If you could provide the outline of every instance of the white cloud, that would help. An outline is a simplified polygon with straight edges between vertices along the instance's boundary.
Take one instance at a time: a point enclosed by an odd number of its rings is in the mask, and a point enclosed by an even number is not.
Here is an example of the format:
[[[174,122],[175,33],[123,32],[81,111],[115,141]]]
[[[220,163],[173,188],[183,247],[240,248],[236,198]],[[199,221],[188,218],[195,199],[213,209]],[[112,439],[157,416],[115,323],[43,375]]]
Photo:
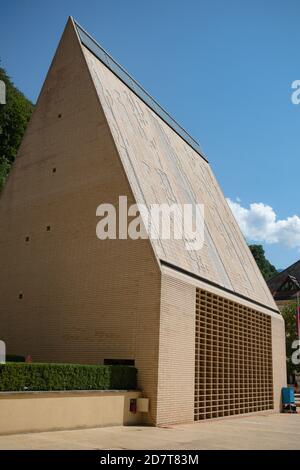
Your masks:
[[[249,241],[262,242],[270,244],[278,243],[291,248],[300,250],[300,217],[296,215],[281,220],[276,218],[277,216],[273,208],[263,203],[251,203],[248,209],[242,206],[239,199],[235,202],[228,198],[226,199],[244,235]]]

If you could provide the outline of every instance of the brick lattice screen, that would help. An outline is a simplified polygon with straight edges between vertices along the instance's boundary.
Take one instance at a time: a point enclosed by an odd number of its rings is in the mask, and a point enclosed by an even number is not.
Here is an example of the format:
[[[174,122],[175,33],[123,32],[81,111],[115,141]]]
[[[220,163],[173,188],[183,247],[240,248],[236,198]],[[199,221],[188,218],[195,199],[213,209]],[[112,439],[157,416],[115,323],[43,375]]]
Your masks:
[[[227,299],[197,288],[196,295],[196,316],[195,381],[195,421],[273,409],[272,345],[271,328],[271,317]]]

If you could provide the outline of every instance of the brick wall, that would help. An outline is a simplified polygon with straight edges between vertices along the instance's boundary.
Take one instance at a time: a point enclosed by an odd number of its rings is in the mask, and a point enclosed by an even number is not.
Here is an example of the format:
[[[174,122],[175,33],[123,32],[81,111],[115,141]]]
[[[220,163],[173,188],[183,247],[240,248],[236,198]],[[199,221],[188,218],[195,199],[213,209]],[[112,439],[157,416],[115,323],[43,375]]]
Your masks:
[[[192,422],[194,418],[194,390],[195,356],[195,287],[188,282],[184,282],[171,275],[164,274],[162,277],[161,300],[160,336],[159,355],[158,403],[157,419],[159,424],[186,422]]]
[[[160,305],[160,272],[150,245],[146,240],[100,240],[96,238],[96,207],[103,202],[117,203],[119,195],[127,195],[129,204],[134,201],[97,96],[74,30],[70,22],[66,29],[42,90],[38,103],[0,202],[0,257],[1,261],[0,280],[0,303],[1,338],[6,341],[8,353],[32,355],[34,361],[46,361],[92,363],[102,362],[104,358],[135,359],[139,372],[139,385],[151,399],[152,413],[155,419],[157,379],[159,313]]]

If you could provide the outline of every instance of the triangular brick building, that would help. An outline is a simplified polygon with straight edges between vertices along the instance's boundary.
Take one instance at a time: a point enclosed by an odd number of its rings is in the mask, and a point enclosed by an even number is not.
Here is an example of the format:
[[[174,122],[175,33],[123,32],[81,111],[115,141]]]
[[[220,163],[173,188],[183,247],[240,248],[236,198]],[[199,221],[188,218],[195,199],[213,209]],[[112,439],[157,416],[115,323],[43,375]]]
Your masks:
[[[150,400],[150,412],[147,420],[157,424],[192,421],[245,413],[279,409],[281,387],[285,384],[285,354],[283,321],[270,292],[258,269],[207,161],[198,144],[70,17],[44,84],[16,160],[0,200],[1,320],[1,339],[6,341],[8,352],[16,354],[30,354],[35,361],[98,363],[114,361],[128,361],[138,368],[139,386]],[[99,240],[96,236],[96,209],[100,203],[111,203],[117,206],[120,195],[126,195],[130,204],[205,204],[205,246],[199,251],[185,249],[184,240],[135,240],[127,239]]]

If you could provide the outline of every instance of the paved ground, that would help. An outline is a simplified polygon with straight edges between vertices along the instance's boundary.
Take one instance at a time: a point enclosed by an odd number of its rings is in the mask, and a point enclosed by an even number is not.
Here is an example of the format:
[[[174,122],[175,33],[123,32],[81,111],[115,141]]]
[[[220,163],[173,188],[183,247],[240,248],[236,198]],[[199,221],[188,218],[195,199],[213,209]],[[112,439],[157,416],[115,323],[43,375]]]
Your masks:
[[[5,436],[0,436],[0,449],[145,449],[240,449],[300,449],[300,414],[296,415],[273,414],[275,415],[241,417],[232,419],[216,420],[186,425],[180,425],[163,428],[145,427],[112,427],[67,431],[61,431]]]

